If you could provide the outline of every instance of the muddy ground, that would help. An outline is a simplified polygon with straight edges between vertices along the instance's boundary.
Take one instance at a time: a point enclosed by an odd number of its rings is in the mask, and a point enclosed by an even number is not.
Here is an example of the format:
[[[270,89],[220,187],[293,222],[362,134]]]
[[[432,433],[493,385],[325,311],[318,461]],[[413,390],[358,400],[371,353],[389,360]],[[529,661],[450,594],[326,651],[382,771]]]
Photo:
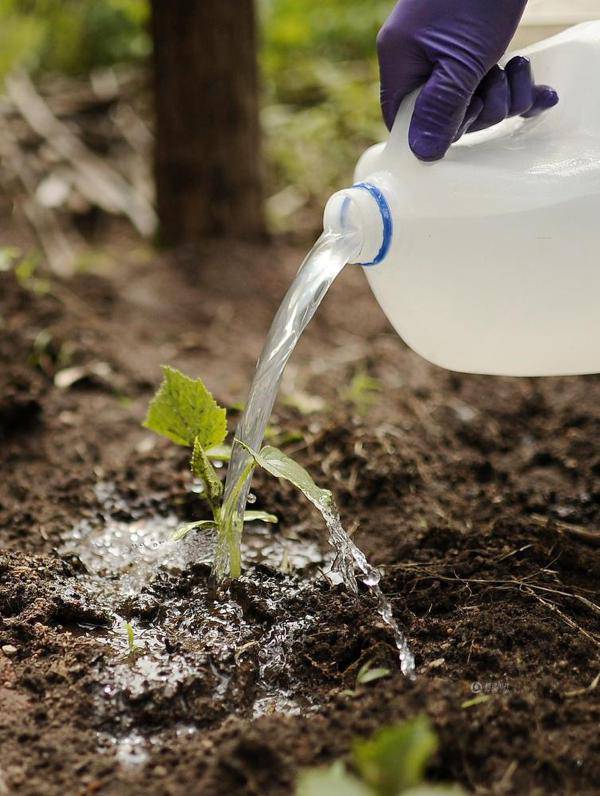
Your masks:
[[[202,516],[183,451],[139,427],[149,398],[160,378],[159,363],[173,364],[203,379],[223,403],[241,402],[271,316],[302,254],[302,246],[281,241],[262,247],[213,245],[175,258],[156,254],[115,226],[105,255],[70,282],[0,276],[0,794],[123,794],[290,795],[298,768],[334,760],[347,752],[353,738],[425,710],[438,731],[441,745],[428,773],[434,781],[455,781],[478,794],[595,794],[600,792],[599,578],[600,478],[600,378],[512,380],[454,375],[424,363],[390,331],[358,270],[347,269],[332,290],[290,366],[270,434],[334,491],[353,536],[384,573],[383,587],[417,657],[418,679],[409,683],[398,670],[393,642],[365,592],[358,601],[322,577],[330,561],[319,517],[288,487],[259,476],[255,482],[256,506],[279,514],[280,525],[256,530],[245,547],[246,573],[227,593],[216,594],[209,579],[210,539],[193,537],[179,546],[168,541],[176,524]],[[390,667],[392,674],[351,694],[359,667],[369,660]],[[129,653],[124,621],[130,621],[139,650]],[[378,391],[360,389],[361,373],[377,379]],[[3,229],[2,244],[17,242]]]

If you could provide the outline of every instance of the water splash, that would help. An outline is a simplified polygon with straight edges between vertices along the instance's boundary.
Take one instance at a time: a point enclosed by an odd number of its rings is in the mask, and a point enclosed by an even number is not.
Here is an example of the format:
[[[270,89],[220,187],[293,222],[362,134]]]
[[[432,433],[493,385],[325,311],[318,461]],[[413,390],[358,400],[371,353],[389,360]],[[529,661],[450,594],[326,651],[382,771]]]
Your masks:
[[[359,232],[345,232],[343,236],[326,230],[303,262],[274,319],[257,365],[244,412],[236,431],[236,438],[253,450],[260,449],[285,367],[301,336],[334,280],[359,249],[361,242]],[[379,584],[381,576],[378,570],[370,565],[362,552],[352,541],[342,526],[338,510],[332,501],[314,503],[324,518],[329,534],[329,543],[336,553],[332,570],[350,591],[358,595],[357,578],[367,586],[376,599],[378,613],[393,635],[398,649],[402,673],[412,678],[415,670],[414,659],[407,642],[393,616],[391,605],[384,595]],[[223,534],[216,545],[215,568],[217,577],[221,578],[228,572],[230,563],[230,542],[239,549],[243,528],[243,516],[249,492],[252,475],[251,457],[236,440],[234,444],[225,489],[224,524],[228,532],[229,540]],[[248,475],[236,498],[235,491],[246,470]]]
[[[357,578],[370,589],[377,602],[377,611],[385,624],[392,632],[397,649],[403,674],[412,679],[415,675],[415,661],[406,638],[394,618],[391,605],[385,596],[380,586],[381,572],[369,563],[364,553],[354,543],[343,527],[336,506],[332,504],[326,507],[318,507],[325,521],[328,531],[330,544],[337,554],[331,569],[338,573],[346,587],[358,594]]]

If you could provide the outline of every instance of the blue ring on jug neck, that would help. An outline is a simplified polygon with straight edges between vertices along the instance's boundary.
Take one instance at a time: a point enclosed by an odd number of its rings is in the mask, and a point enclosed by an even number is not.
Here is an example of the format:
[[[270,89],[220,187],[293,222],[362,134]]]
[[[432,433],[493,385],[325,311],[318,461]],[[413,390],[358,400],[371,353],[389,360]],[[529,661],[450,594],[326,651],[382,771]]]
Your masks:
[[[382,191],[376,186],[370,183],[364,182],[357,183],[352,187],[365,190],[375,199],[381,214],[383,229],[383,240],[379,251],[375,258],[369,263],[360,263],[365,267],[375,266],[382,262],[388,254],[391,245],[393,234],[393,223],[391,211],[388,203]]]

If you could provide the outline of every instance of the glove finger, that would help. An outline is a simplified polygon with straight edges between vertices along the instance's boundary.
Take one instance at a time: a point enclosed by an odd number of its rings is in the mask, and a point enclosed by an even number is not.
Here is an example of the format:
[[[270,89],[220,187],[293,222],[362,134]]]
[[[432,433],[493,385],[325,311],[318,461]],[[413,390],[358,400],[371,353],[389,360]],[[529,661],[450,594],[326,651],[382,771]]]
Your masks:
[[[385,90],[382,83],[380,94],[380,104],[385,124],[389,131],[391,131],[403,97],[402,92]]]
[[[473,132],[487,128],[496,124],[505,119],[508,113],[510,97],[507,78],[504,72],[499,66],[495,66],[488,73],[478,88],[475,95],[481,98],[483,102],[483,107],[480,113],[473,123],[468,126],[465,132]]]
[[[407,95],[421,86],[427,79],[431,71],[431,65],[422,59],[413,57],[412,46],[410,42],[402,41],[394,27],[384,25],[377,36],[377,46],[380,75],[380,98],[382,113],[387,127],[391,131],[401,102]]]
[[[559,96],[555,90],[549,86],[543,85],[535,85],[533,91],[533,103],[530,109],[526,113],[522,114],[524,118],[532,118],[542,113],[557,104],[559,100]]]
[[[454,139],[454,142],[458,141],[464,133],[472,130],[474,126],[479,123],[479,119],[484,109],[484,103],[481,97],[475,95],[472,99],[468,107],[463,121]]]
[[[438,64],[418,96],[409,130],[409,144],[412,151],[419,159],[427,161],[437,160],[443,157],[454,140],[464,120],[476,87],[482,77],[471,69],[456,61],[445,61]]]
[[[510,117],[526,113],[532,107],[534,99],[533,92],[533,80],[531,64],[528,58],[521,56],[516,56],[506,63],[505,72],[508,82],[510,97],[508,113]]]

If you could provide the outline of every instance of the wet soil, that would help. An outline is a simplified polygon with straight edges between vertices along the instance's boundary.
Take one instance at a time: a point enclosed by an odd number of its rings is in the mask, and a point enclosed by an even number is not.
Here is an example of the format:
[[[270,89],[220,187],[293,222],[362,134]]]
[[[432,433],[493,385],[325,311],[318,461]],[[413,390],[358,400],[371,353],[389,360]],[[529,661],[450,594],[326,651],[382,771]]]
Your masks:
[[[385,322],[358,270],[347,269],[334,287],[289,366],[270,437],[310,468],[316,480],[333,489],[356,541],[384,572],[383,587],[417,657],[418,677],[412,684],[399,673],[394,645],[367,592],[354,599],[322,576],[331,561],[318,515],[287,486],[260,476],[255,481],[256,506],[279,514],[279,526],[258,528],[247,538],[243,579],[218,593],[210,580],[211,539],[194,535],[179,545],[168,540],[176,524],[203,516],[183,450],[155,438],[139,426],[163,362],[202,377],[223,403],[241,402],[272,314],[302,255],[302,248],[280,240],[263,247],[213,245],[172,258],[145,249],[123,229],[113,228],[106,254],[94,270],[68,281],[19,282],[11,271],[0,275],[0,794],[182,794],[283,796],[292,793],[297,770],[346,755],[353,738],[425,710],[441,738],[429,775],[435,781],[458,781],[470,792],[485,794],[595,794],[600,792],[600,597],[600,378],[513,380],[456,375],[434,368],[406,349]],[[391,668],[391,676],[355,690],[356,672],[367,660]],[[361,373],[377,379],[378,391],[360,389]],[[134,630],[131,647],[125,622]]]

